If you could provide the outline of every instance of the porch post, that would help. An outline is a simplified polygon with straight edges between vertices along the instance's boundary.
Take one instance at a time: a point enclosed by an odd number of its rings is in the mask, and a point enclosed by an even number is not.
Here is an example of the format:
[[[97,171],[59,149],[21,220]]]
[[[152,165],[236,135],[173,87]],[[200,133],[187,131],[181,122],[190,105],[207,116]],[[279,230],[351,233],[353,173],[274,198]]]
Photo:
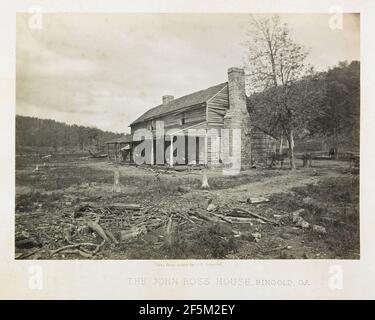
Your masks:
[[[170,166],[173,167],[173,138],[175,137],[171,136],[170,151]]]
[[[207,131],[206,129],[205,138],[205,147],[204,162],[207,167],[208,161],[208,142]]]
[[[151,141],[151,151],[150,160],[150,164],[151,166],[154,165],[154,140],[152,136]]]

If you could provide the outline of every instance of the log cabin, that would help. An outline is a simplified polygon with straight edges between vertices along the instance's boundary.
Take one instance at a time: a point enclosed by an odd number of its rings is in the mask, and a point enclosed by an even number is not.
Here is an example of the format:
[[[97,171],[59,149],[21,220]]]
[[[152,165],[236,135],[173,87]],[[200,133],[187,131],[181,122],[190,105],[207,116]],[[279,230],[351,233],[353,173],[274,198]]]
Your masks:
[[[231,68],[228,71],[228,81],[175,99],[172,95],[163,95],[161,104],[147,111],[130,124],[131,136],[116,144],[116,152],[118,146],[123,150],[128,150],[124,160],[132,162],[138,156],[144,163],[152,165],[204,165],[210,167],[224,165],[228,162],[239,161],[242,169],[260,164],[266,164],[269,155],[276,151],[277,140],[251,121],[251,117],[247,109],[247,97],[245,91],[245,74],[243,69]],[[234,132],[238,132],[235,138],[240,139],[240,150],[233,152],[235,136]],[[178,157],[178,149],[182,150],[182,156]],[[224,150],[229,150],[229,156],[225,154]]]

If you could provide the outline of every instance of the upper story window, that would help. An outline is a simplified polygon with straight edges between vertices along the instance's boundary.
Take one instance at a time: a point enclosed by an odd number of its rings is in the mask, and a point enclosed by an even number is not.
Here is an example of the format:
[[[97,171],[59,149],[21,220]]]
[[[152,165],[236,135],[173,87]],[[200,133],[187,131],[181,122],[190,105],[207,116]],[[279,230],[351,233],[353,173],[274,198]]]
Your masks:
[[[155,120],[148,122],[147,129],[152,131],[156,129],[156,125]]]
[[[181,117],[180,121],[181,125],[184,125],[185,123],[185,114],[182,114]]]

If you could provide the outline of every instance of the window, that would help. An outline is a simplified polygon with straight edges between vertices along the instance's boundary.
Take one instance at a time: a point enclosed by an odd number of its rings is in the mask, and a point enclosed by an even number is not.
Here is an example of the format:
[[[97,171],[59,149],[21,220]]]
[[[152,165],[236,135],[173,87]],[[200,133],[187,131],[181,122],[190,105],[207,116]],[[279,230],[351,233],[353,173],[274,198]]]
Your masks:
[[[149,122],[147,126],[147,129],[152,131],[155,130],[155,120],[153,120]]]

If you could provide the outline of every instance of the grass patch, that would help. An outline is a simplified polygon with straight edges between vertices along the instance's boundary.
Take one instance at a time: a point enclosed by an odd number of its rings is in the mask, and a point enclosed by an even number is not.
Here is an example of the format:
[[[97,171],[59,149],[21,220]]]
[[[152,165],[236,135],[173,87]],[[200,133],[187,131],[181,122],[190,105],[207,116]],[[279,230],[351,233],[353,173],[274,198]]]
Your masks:
[[[152,236],[148,235],[147,241],[140,239],[127,244],[126,256],[130,259],[221,259],[226,258],[227,254],[236,252],[238,248],[238,244],[236,240],[233,236],[230,228],[222,224],[205,224],[188,231],[184,229],[184,226],[178,227],[173,231],[171,244],[163,243],[157,247],[154,244],[158,237],[154,235]]]
[[[285,193],[273,195],[269,205],[273,210],[285,213],[290,213],[299,209],[304,208],[303,218],[312,225],[316,224],[326,228],[327,234],[323,236],[312,232],[305,232],[304,237],[305,243],[313,243],[316,250],[320,252],[327,252],[331,258],[358,258],[358,256],[353,256],[353,253],[359,254],[360,248],[359,211],[359,185],[358,181],[354,182],[350,176],[345,177],[333,178],[322,182],[317,185],[309,185],[305,187],[294,188],[292,193]]]
[[[32,192],[18,196],[16,202],[16,212],[31,212],[34,210],[41,208],[56,208],[55,203],[62,200],[62,195],[57,193],[45,194],[41,193],[37,191],[36,192]]]
[[[211,189],[215,190],[224,189],[228,189],[240,186],[246,184],[260,181],[266,178],[272,177],[280,175],[280,172],[275,170],[269,170],[259,171],[253,170],[255,171],[250,171],[250,174],[241,174],[233,176],[228,176],[208,177],[208,181]]]
[[[48,191],[65,189],[73,185],[78,185],[86,183],[113,183],[113,175],[111,172],[103,170],[98,170],[87,167],[64,166],[57,167],[42,167],[37,171],[28,173],[20,172],[16,172],[16,186],[29,186],[36,189],[40,189]]]

